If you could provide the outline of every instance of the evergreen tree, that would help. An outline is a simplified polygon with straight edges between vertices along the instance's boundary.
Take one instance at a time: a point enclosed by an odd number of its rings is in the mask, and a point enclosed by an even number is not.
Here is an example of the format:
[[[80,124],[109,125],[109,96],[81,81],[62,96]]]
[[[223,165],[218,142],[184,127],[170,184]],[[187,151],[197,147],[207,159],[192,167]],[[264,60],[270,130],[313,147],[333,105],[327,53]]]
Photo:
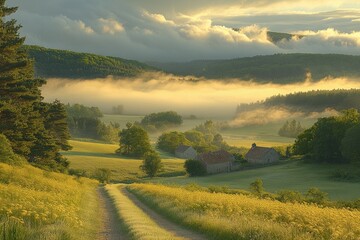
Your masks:
[[[56,139],[51,133],[50,129],[46,129],[44,115],[41,111],[43,106],[40,88],[46,81],[34,78],[33,64],[22,47],[25,39],[18,34],[20,27],[15,20],[7,20],[9,15],[15,12],[18,8],[10,8],[5,6],[5,0],[0,0],[0,133],[4,134],[9,141],[14,152],[19,155],[26,158],[28,161],[40,166],[46,165],[49,169],[62,169],[68,165],[58,152],[62,147],[57,146]]]

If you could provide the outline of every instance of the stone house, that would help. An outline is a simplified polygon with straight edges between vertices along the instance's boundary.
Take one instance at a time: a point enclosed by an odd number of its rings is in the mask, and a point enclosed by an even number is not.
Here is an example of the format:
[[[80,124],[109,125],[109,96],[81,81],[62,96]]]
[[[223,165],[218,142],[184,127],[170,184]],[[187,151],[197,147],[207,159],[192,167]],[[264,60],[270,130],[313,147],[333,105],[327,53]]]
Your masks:
[[[230,172],[232,169],[233,164],[235,159],[233,155],[224,150],[218,150],[220,151],[211,152],[200,154],[196,157],[196,160],[198,160],[202,162],[206,168],[206,170],[208,174],[215,173]]]
[[[245,156],[245,158],[249,163],[256,164],[266,164],[275,162],[279,161],[280,156],[278,152],[273,148],[262,147],[258,147],[255,143],[251,145],[253,146],[252,147]]]
[[[196,155],[197,157],[197,152],[193,147],[184,145],[181,145],[177,147],[175,151],[175,156],[179,158],[188,159],[195,159]]]

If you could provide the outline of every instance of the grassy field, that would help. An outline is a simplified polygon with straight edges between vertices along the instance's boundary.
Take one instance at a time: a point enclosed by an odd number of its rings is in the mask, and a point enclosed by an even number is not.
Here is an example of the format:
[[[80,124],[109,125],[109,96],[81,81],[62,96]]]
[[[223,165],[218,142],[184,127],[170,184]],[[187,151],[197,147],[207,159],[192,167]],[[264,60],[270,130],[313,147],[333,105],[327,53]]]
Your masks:
[[[209,239],[215,239],[228,240],[226,239],[281,240],[295,239],[299,240],[324,239],[344,240],[342,239],[354,240],[358,240],[360,235],[360,211],[354,210],[319,207],[316,205],[310,205],[294,203],[283,203],[272,200],[258,199],[250,196],[203,192],[199,191],[189,191],[183,188],[172,187],[168,187],[160,185],[142,184],[132,184],[128,188],[143,201],[152,206],[165,215],[185,225],[190,228],[200,231],[208,235]]]
[[[92,173],[97,168],[109,168],[112,172],[111,180],[115,182],[136,181],[146,176],[139,168],[143,160],[127,158],[115,154],[115,151],[118,147],[118,145],[75,141],[71,140],[70,143],[73,147],[71,151],[63,153],[70,162],[70,168],[77,169],[82,169]],[[184,160],[173,157],[161,152],[160,153],[164,167],[163,172],[160,173],[160,176],[181,175],[185,174],[183,166]]]
[[[360,198],[360,182],[353,183],[351,182],[341,182],[332,180],[330,176],[335,170],[343,168],[348,168],[348,166],[330,165],[325,164],[321,165],[315,164],[308,164],[297,161],[289,163],[261,168],[214,175],[203,177],[192,177],[158,178],[154,180],[155,182],[175,184],[183,185],[191,183],[195,183],[204,186],[216,185],[221,186],[227,186],[231,188],[242,189],[249,189],[250,183],[254,182],[257,178],[261,178],[264,183],[265,191],[274,192],[284,189],[296,190],[301,192],[305,192],[312,187],[316,187],[323,191],[329,193],[329,197],[334,200],[352,200]]]
[[[87,179],[74,179],[74,177],[58,173],[49,172],[38,169],[28,165],[21,167],[15,167],[5,164],[0,163],[0,239],[10,240],[11,239],[24,239],[28,240],[47,239],[62,239],[66,240],[75,239],[95,239],[100,229],[100,221],[98,217],[98,201],[96,191],[98,182]]]

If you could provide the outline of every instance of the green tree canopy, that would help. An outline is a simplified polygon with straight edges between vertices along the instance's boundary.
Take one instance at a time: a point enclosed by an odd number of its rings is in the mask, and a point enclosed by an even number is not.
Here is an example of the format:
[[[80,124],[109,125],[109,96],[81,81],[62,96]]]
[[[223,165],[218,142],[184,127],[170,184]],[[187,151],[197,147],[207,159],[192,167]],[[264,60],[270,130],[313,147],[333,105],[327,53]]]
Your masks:
[[[357,124],[347,130],[343,139],[342,138],[341,146],[341,150],[344,157],[350,161],[355,162],[360,162],[360,124]]]
[[[191,143],[190,141],[186,139],[185,134],[180,132],[174,131],[172,132],[164,133],[158,138],[157,147],[162,150],[174,154],[177,147],[181,145],[190,145]]]
[[[136,157],[141,158],[145,156],[145,154],[151,151],[151,147],[149,138],[147,133],[144,129],[139,126],[128,123],[126,128],[121,130],[119,134],[120,140],[120,147],[116,152],[123,155]]]
[[[151,130],[158,130],[165,129],[170,127],[177,126],[181,125],[183,123],[183,119],[180,115],[173,111],[167,111],[169,112],[164,112],[154,113],[147,115],[141,120],[141,125],[145,128]]]
[[[153,177],[161,170],[163,166],[159,154],[154,151],[148,151],[144,156],[143,164],[141,165],[141,169],[150,177],[152,178]]]
[[[313,160],[320,162],[335,162],[333,163],[345,162],[346,160],[341,151],[342,141],[345,136],[346,131],[352,127],[358,124],[360,120],[360,115],[357,110],[353,109],[348,109],[350,110],[343,111],[340,116],[334,117],[320,118],[310,129],[306,130],[301,134],[298,137],[294,145],[294,154],[306,154],[311,156]]]

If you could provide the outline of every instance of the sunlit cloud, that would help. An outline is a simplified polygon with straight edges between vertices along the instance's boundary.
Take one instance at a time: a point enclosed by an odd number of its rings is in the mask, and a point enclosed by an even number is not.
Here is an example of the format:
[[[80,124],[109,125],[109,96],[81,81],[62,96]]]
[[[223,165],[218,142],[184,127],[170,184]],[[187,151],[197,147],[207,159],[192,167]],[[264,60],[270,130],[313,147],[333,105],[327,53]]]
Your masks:
[[[113,35],[120,32],[124,31],[124,28],[122,24],[114,19],[109,19],[99,18],[98,20],[101,25],[102,32],[104,33]]]
[[[240,1],[230,0],[221,1],[217,0],[178,1],[172,0],[156,0],[152,1],[140,0],[129,1],[123,0],[109,0],[105,1],[89,0],[51,0],[45,1],[33,0],[31,1],[21,1],[19,11],[14,16],[23,26],[20,33],[27,37],[26,43],[55,48],[108,55],[144,61],[185,61],[201,59],[225,59],[282,53],[305,52],[327,53],[360,54],[357,37],[360,27],[358,23],[360,16],[360,2],[351,0],[317,1],[304,0],[298,1],[272,0],[244,0]],[[311,37],[295,40],[276,45],[267,40],[267,31],[287,32],[306,31]],[[332,34],[328,29],[334,29]]]

